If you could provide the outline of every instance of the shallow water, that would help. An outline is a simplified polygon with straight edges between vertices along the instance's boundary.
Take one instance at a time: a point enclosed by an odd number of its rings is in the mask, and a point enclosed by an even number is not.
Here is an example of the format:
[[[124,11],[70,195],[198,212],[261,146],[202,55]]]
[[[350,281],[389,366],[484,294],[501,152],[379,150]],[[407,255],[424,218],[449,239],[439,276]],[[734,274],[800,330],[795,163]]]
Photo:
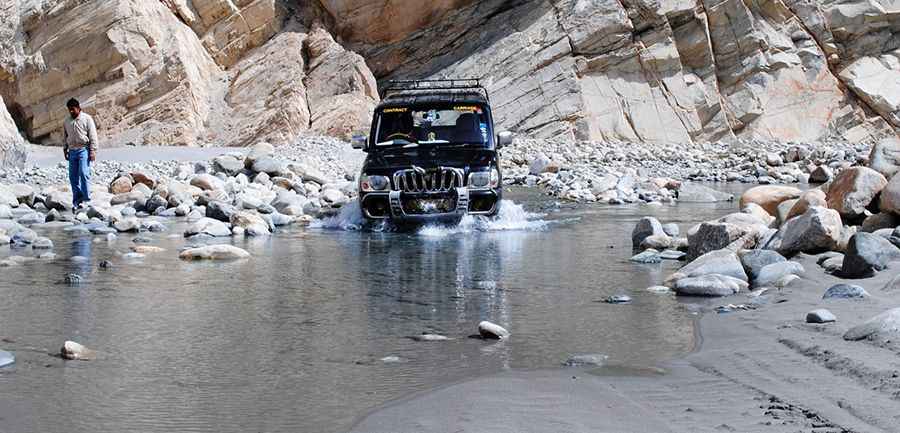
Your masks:
[[[78,237],[58,229],[52,232],[58,257],[51,261],[37,259],[0,271],[0,349],[15,353],[16,363],[0,370],[0,431],[23,432],[85,431],[271,431],[344,432],[358,416],[392,399],[450,382],[507,369],[556,368],[572,354],[603,354],[618,365],[650,365],[693,349],[693,314],[670,295],[647,292],[644,288],[658,284],[678,264],[644,265],[631,264],[630,230],[641,216],[653,214],[686,230],[690,223],[719,216],[734,208],[735,204],[665,206],[559,207],[534,192],[521,191],[508,194],[519,206],[506,202],[503,217],[495,221],[468,219],[457,227],[428,227],[412,232],[393,232],[389,226],[364,231],[346,214],[308,228],[291,228],[270,238],[234,242],[254,254],[252,259],[227,263],[188,263],[177,260],[177,250],[185,245],[178,223],[162,234],[143,234],[168,251],[137,260],[123,258],[135,236],[125,235],[108,244],[104,237]],[[482,319],[502,324],[514,334],[507,342],[489,342],[468,338]],[[98,351],[96,361],[65,361],[52,355],[69,338]],[[612,294],[629,294],[635,301],[625,306],[597,302]],[[452,338],[444,342],[418,342],[406,337],[428,332]],[[85,278],[80,286],[63,285],[64,276],[75,271]],[[33,255],[32,250],[3,250],[0,255]],[[101,259],[114,262],[110,271],[96,268]],[[85,256],[87,261],[71,261],[71,256]]]

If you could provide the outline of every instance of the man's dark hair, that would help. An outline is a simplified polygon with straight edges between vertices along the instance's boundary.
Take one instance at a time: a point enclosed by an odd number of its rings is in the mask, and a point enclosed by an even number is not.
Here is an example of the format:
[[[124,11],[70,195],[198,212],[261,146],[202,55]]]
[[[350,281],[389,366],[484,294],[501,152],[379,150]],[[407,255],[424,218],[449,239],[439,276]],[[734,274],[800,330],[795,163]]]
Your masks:
[[[80,104],[78,100],[74,98],[72,98],[68,100],[67,105],[66,103],[67,108],[80,108]]]

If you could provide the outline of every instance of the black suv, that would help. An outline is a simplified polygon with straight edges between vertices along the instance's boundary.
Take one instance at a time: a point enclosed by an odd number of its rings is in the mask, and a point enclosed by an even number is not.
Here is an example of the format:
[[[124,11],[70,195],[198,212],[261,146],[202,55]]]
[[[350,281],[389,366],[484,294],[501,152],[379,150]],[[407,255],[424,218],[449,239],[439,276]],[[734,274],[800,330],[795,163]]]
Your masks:
[[[476,80],[420,80],[416,81],[390,81],[382,91],[382,101],[375,110],[369,136],[355,136],[352,147],[364,150],[368,154],[359,177],[359,201],[363,216],[369,219],[390,219],[401,222],[455,221],[467,214],[492,216],[497,213],[502,195],[502,178],[497,149],[512,142],[512,134],[507,132],[495,135],[488,93]]]

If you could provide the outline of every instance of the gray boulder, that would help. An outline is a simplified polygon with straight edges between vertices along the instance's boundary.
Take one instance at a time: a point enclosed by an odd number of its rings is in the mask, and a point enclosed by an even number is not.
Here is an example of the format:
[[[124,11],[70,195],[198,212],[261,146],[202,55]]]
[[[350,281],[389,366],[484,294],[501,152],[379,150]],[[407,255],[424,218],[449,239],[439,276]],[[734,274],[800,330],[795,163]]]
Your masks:
[[[127,217],[116,220],[112,223],[112,227],[119,232],[138,232],[141,227],[141,223],[137,218],[133,217]]]
[[[215,237],[228,237],[232,235],[231,230],[228,225],[218,220],[210,218],[202,218],[190,225],[184,233],[185,238],[197,235],[205,235]]]
[[[755,249],[753,250],[745,250],[738,254],[742,264],[747,274],[751,281],[757,279],[761,270],[768,265],[781,262],[787,262],[786,258],[774,251],[770,250]]]
[[[48,209],[55,209],[62,212],[65,211],[71,211],[73,207],[72,199],[73,199],[71,192],[61,191],[53,191],[46,195],[43,201],[46,208]]]
[[[662,226],[664,233],[670,237],[674,238],[679,236],[680,232],[679,226],[674,223],[670,223],[664,224]]]
[[[801,276],[805,271],[802,265],[796,262],[785,261],[765,265],[759,272],[757,278],[753,280],[754,287],[781,287],[785,284],[786,278],[792,275]]]
[[[229,155],[220,155],[212,160],[214,172],[220,173],[224,173],[229,176],[235,176],[244,170],[244,162],[236,157]]]
[[[833,178],[834,174],[832,169],[826,165],[820,165],[813,169],[810,173],[809,183],[825,183],[831,181]]]
[[[859,229],[860,232],[872,233],[884,229],[893,229],[898,226],[900,226],[900,215],[887,212],[881,212],[870,216],[865,219]]]
[[[206,217],[218,220],[224,222],[230,222],[232,218],[238,211],[236,207],[230,204],[220,201],[215,200],[209,202],[206,207]]]
[[[900,218],[900,175],[894,175],[894,176],[883,190],[882,190],[880,198],[879,207],[882,213],[889,213],[895,216],[895,221]]]
[[[806,323],[822,324],[827,323],[831,323],[836,321],[836,317],[829,310],[825,309],[817,309],[811,311],[807,313],[806,318]]]
[[[703,296],[714,297],[729,296],[740,292],[747,289],[748,285],[746,282],[729,276],[717,274],[708,274],[695,277],[682,278],[675,282],[673,289],[678,295],[687,296]]]
[[[699,257],[680,269],[666,281],[673,282],[682,278],[689,277],[695,277],[710,274],[716,274],[729,276],[747,282],[748,278],[746,273],[740,260],[735,252],[723,249],[710,252]]]
[[[49,238],[43,237],[38,237],[32,244],[32,249],[52,249],[54,246],[53,242]]]
[[[855,341],[866,339],[875,341],[896,340],[900,337],[900,308],[894,308],[876,316],[864,323],[856,326],[847,331],[843,336],[844,340]]]
[[[856,299],[868,297],[869,295],[866,290],[859,286],[844,284],[837,284],[827,289],[823,296],[823,299]]]
[[[652,249],[648,249],[630,258],[629,260],[636,263],[648,264],[652,264],[659,263],[662,261],[659,251]]]
[[[815,254],[836,249],[839,243],[843,226],[838,211],[822,207],[812,206],[803,215],[793,218],[785,223],[779,230],[780,244],[777,251],[784,256],[789,257],[801,252]]]
[[[688,240],[689,244],[688,253],[688,258],[693,259],[709,252],[728,247],[733,242],[747,234],[747,227],[745,227],[734,224],[722,222],[704,222],[695,230],[691,230],[688,234]],[[740,214],[749,217],[751,215],[744,214]]]
[[[643,217],[636,225],[632,233],[632,243],[634,248],[638,248],[645,239],[650,236],[659,235],[665,236],[665,233],[660,222],[656,218],[650,217]]]
[[[483,321],[478,324],[478,329],[479,333],[483,338],[488,339],[505,339],[510,336],[510,332],[501,326],[488,321]]]
[[[895,137],[884,139],[874,145],[869,157],[869,167],[878,172],[887,178],[893,177],[900,169],[900,141]]]
[[[845,255],[840,275],[845,278],[865,278],[873,276],[876,271],[881,271],[887,268],[889,263],[894,260],[900,260],[900,250],[889,241],[877,235],[868,233],[856,233],[850,240]]]
[[[251,169],[253,172],[260,173],[265,173],[271,177],[280,176],[285,172],[285,167],[283,163],[272,157],[263,157],[258,159],[252,164]]]

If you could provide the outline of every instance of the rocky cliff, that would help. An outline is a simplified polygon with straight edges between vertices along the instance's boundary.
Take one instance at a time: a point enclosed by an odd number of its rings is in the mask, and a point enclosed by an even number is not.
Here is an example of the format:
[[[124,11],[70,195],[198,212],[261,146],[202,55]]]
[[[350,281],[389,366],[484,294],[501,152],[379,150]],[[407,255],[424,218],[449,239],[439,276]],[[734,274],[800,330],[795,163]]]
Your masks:
[[[900,115],[900,4],[887,0],[381,0],[0,0],[0,95],[20,129],[33,141],[58,143],[65,99],[78,96],[97,117],[104,138],[117,143],[242,146],[265,140],[279,145],[307,132],[345,136],[364,126],[377,99],[376,80],[404,77],[480,77],[490,87],[498,125],[538,138],[651,143],[696,143],[741,137],[774,141],[867,140],[896,134]]]
[[[11,167],[19,167],[25,162],[26,156],[26,150],[24,145],[24,141],[18,131],[12,119],[6,111],[0,109],[0,168]],[[4,100],[0,97],[0,104]]]
[[[96,119],[104,139],[116,144],[243,146],[266,140],[281,145],[305,131],[343,135],[370,112],[377,98],[375,80],[362,58],[338,45],[324,28],[311,26],[314,11],[293,2],[269,0],[0,0],[0,91],[13,118],[32,142],[60,143],[65,100],[76,96]]]

